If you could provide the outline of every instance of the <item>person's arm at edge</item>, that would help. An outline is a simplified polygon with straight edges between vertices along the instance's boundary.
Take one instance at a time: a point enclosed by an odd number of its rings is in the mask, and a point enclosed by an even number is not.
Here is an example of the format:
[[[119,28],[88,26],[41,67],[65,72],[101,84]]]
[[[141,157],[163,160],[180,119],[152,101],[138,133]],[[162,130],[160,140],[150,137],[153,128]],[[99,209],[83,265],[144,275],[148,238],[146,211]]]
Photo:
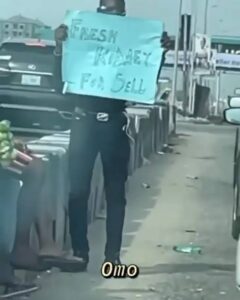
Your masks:
[[[57,92],[60,93],[61,93],[63,88],[62,75],[62,43],[60,42],[56,42],[56,46],[54,50],[54,58],[53,75],[54,85]]]
[[[164,66],[166,58],[166,54],[168,50],[164,50],[163,53],[161,62],[158,73],[157,78],[157,82],[158,84],[158,80],[159,80],[162,68]]]
[[[161,47],[164,48],[162,56],[161,62],[158,73],[157,78],[157,82],[158,84],[158,80],[159,80],[162,68],[164,66],[166,59],[166,54],[170,49],[170,39],[166,31],[164,31],[162,35],[161,42]]]

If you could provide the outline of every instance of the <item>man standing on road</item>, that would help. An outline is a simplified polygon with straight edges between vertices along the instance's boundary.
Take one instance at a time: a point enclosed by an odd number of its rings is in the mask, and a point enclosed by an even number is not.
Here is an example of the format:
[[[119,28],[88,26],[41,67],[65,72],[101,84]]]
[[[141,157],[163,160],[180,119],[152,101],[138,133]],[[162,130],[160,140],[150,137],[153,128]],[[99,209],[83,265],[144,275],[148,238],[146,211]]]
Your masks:
[[[125,194],[125,185],[128,175],[128,165],[130,153],[130,146],[127,131],[128,120],[125,113],[126,102],[89,96],[71,96],[75,104],[75,108],[70,137],[70,192],[69,205],[70,233],[72,241],[73,254],[77,262],[77,268],[67,271],[85,271],[89,261],[89,246],[87,237],[88,217],[88,200],[90,192],[91,180],[95,161],[98,153],[100,153],[102,159],[107,207],[107,213],[106,230],[107,240],[105,248],[105,261],[115,264],[120,264],[120,253],[122,241],[122,234],[124,222],[126,201]],[[56,48],[54,53],[56,60],[56,70],[55,77],[60,92],[62,89],[61,64],[62,46],[62,42],[67,39],[67,30],[66,26],[62,25],[55,30]],[[124,0],[101,0],[97,12],[124,16],[126,13]]]

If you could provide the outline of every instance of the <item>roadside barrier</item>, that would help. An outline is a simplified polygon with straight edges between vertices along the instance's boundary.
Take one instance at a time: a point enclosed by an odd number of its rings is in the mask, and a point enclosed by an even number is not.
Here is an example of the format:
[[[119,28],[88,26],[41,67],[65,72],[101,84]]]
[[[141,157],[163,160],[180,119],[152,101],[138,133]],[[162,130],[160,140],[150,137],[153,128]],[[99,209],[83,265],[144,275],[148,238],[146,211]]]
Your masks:
[[[9,174],[10,173],[0,170],[0,182],[1,190],[0,199],[1,197],[0,206],[0,280],[4,281],[4,279],[9,277],[12,271],[10,264],[10,254],[13,249],[14,242],[15,238],[16,229],[17,207],[17,202],[19,193],[21,186],[20,182]]]

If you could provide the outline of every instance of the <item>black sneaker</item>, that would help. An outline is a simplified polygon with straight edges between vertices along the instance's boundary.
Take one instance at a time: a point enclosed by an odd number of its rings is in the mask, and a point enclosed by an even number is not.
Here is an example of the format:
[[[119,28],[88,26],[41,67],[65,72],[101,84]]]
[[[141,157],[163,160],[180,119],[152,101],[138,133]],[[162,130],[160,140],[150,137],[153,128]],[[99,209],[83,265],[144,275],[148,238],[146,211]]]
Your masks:
[[[121,265],[121,261],[119,257],[118,256],[116,257],[106,257],[104,261],[104,263],[112,263],[114,265]]]
[[[81,252],[82,251],[76,250],[74,250],[73,254],[74,260],[75,258],[77,262],[78,261],[81,266],[82,266],[78,272],[83,272],[87,270],[87,268],[89,261],[89,255]]]
[[[106,256],[108,257],[105,257],[105,259],[102,265],[102,269],[104,266],[104,273],[109,273],[110,271],[109,267],[110,268],[111,268],[110,264],[114,265],[112,266],[117,266],[121,265],[121,262],[119,256],[115,257],[111,256],[111,257]],[[102,270],[102,275],[103,273],[103,268]],[[106,264],[108,265],[105,265]]]

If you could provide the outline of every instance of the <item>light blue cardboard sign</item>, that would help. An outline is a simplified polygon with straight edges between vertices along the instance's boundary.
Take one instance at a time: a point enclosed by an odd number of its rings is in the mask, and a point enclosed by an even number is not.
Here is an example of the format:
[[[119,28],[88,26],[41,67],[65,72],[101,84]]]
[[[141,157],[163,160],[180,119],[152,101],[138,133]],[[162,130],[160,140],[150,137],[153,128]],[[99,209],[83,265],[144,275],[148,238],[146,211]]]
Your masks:
[[[64,43],[63,54],[62,74],[65,85],[65,91],[69,93],[95,96],[141,103],[152,104],[155,102],[156,87],[156,80],[162,58],[163,49],[161,47],[160,40],[163,30],[163,23],[159,21],[146,20],[142,19],[109,15],[98,13],[74,11],[67,11],[64,23],[68,26],[68,40]]]

